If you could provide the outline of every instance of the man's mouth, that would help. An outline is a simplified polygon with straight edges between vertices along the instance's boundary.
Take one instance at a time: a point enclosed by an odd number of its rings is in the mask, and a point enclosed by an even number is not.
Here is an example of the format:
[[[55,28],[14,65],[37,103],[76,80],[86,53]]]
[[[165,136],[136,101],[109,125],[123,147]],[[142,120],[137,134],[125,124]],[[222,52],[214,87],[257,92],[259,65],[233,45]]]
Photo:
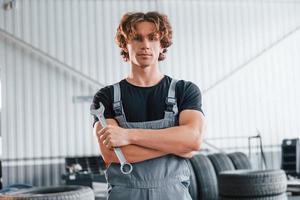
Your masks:
[[[144,53],[140,54],[137,55],[139,56],[152,56],[152,54]]]

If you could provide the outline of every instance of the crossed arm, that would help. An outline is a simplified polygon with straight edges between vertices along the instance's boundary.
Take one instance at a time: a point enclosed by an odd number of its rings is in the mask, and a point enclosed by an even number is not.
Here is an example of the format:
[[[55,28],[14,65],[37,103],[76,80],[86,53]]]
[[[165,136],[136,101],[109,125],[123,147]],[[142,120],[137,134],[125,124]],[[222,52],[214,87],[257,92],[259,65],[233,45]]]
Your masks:
[[[128,162],[134,163],[158,157],[169,154],[173,154],[182,157],[190,158],[193,154],[193,152],[199,150],[201,145],[204,126],[204,117],[201,112],[194,110],[183,110],[179,116],[179,126],[162,129],[127,129],[119,127],[117,123],[114,119],[107,119],[108,126],[103,129],[98,121],[94,127],[94,132],[96,133],[98,141],[104,161],[108,164],[113,162],[118,163],[119,162],[112,148],[115,147],[120,147]]]

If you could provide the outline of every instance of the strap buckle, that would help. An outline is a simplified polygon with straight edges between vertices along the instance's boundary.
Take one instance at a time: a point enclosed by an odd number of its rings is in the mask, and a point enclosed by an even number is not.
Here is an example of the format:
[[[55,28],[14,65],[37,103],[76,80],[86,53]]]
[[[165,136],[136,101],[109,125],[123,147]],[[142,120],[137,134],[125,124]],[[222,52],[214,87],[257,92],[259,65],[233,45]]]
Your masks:
[[[115,101],[117,102],[113,102],[113,109],[115,113],[116,116],[118,116],[122,115],[122,105],[121,101]]]
[[[168,112],[172,112],[176,114],[177,112],[178,114],[177,99],[173,97],[167,97],[165,102],[166,104],[166,109]]]

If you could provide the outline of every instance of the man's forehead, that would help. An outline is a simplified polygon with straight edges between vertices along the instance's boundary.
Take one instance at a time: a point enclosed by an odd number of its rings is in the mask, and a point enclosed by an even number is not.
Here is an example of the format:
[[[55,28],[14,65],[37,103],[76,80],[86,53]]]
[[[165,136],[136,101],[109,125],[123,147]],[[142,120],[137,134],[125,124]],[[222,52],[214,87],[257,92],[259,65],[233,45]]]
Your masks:
[[[135,34],[144,35],[148,35],[158,33],[158,31],[154,23],[152,22],[142,21],[144,22],[138,22],[135,26]]]
[[[135,34],[133,35],[146,36],[153,35],[160,34],[156,31],[152,32],[135,32]]]

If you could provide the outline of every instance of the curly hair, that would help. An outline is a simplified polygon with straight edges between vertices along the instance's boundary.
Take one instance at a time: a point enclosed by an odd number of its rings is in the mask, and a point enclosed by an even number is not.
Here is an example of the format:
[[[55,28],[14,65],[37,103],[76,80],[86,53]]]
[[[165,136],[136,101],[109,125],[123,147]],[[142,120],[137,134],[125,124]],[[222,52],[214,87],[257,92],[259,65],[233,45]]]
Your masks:
[[[164,60],[166,56],[167,48],[172,45],[172,29],[168,19],[166,15],[156,12],[149,12],[145,13],[141,12],[130,12],[125,14],[124,14],[119,25],[117,29],[117,34],[116,32],[115,40],[117,44],[121,49],[121,55],[125,61],[129,61],[129,55],[127,51],[126,52],[126,47],[129,40],[133,38],[136,32],[135,25],[139,22],[145,22],[143,21],[151,22],[155,24],[156,29],[160,36],[160,42],[162,49],[163,47],[163,51],[159,56],[158,61],[160,61]]]

